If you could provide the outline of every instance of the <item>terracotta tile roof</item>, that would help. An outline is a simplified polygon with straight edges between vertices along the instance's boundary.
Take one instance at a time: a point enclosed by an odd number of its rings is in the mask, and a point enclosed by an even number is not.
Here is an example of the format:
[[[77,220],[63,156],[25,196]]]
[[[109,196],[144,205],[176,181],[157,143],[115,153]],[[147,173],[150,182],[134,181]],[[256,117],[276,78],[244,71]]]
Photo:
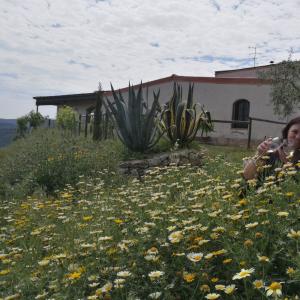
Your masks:
[[[181,76],[174,74],[171,76],[155,80],[150,81],[143,83],[143,87],[148,87],[165,83],[172,82],[189,82],[200,83],[223,84],[231,84],[254,85],[270,85],[270,80],[265,80],[254,78],[227,78],[207,77]],[[74,94],[51,96],[39,96],[33,97],[36,101],[36,105],[57,105],[65,103],[71,101],[85,101],[89,100],[94,101],[95,99],[95,93],[83,93],[81,94]],[[117,89],[117,91],[125,92],[128,91],[128,86],[123,88]],[[112,91],[104,91],[104,95],[108,96],[112,95]],[[137,87],[140,85],[138,84],[132,86]]]

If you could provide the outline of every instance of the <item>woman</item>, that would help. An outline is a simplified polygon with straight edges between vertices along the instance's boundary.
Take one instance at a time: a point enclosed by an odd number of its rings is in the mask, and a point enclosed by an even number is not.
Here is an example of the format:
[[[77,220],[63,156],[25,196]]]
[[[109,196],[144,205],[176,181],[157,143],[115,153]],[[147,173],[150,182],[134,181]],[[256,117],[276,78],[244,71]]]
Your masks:
[[[271,147],[272,143],[272,137],[262,142],[257,148],[257,153],[255,158],[248,160],[245,165],[243,175],[246,180],[253,179],[259,177],[261,168],[262,170],[264,165],[271,165],[271,169],[278,165],[282,165],[288,162],[295,164],[300,160],[300,117],[296,117],[287,124],[282,131],[282,136],[283,140],[287,142],[288,148],[292,151],[292,155],[285,153],[284,148],[282,144],[275,149],[273,153],[268,153]],[[268,158],[264,159],[265,155]]]

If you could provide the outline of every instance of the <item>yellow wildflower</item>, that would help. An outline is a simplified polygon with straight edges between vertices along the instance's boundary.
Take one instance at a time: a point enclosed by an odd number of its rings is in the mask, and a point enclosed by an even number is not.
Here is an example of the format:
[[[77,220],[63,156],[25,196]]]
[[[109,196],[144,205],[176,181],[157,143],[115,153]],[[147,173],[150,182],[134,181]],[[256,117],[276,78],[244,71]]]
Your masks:
[[[251,239],[247,239],[246,241],[245,239],[244,246],[247,247],[251,247],[253,245],[253,241]]]
[[[228,264],[232,262],[232,259],[228,258],[229,259],[224,259],[222,263],[224,264]]]
[[[39,260],[38,265],[43,266],[47,266],[49,264],[50,260],[46,259],[40,261]]]
[[[232,279],[234,280],[239,279],[243,279],[243,278],[251,276],[251,274],[254,272],[254,268],[250,268],[252,269],[243,269],[238,273],[235,275],[234,275]]]
[[[267,291],[266,295],[269,296],[280,296],[278,297],[282,296],[282,287],[281,283],[277,282],[273,282],[268,286],[266,287],[266,291]]]
[[[212,259],[214,256],[214,254],[212,253],[208,253],[205,257],[205,259]]]
[[[183,238],[183,236],[182,231],[174,231],[176,232],[172,232],[168,237],[169,241],[172,243],[179,243]]]
[[[238,203],[240,206],[244,206],[248,204],[248,201],[246,199],[241,199]]]
[[[153,281],[158,279],[165,274],[163,273],[165,272],[160,271],[153,271],[149,273],[148,276],[152,282]]]
[[[290,275],[289,276],[293,275],[296,271],[294,268],[290,267],[288,267],[286,271],[286,274]]]
[[[245,225],[246,230],[247,229],[251,229],[255,227],[260,223],[256,222],[253,222],[255,223],[249,223]]]
[[[229,295],[234,293],[235,289],[236,291],[236,286],[234,284],[226,286],[225,290],[224,291],[225,293]]]
[[[112,290],[113,286],[111,282],[106,283],[103,287],[102,287],[96,290],[96,295],[98,295],[98,296],[102,294],[103,293],[107,293]]]
[[[287,192],[285,195],[288,197],[293,197],[294,195],[294,193],[292,192]]]
[[[262,280],[255,280],[253,283],[254,288],[259,289],[263,288],[264,286],[264,284]]]
[[[257,255],[258,258],[260,262],[270,262],[269,258],[267,256],[263,256]]]
[[[288,217],[289,213],[284,211],[280,211],[282,212],[278,212],[277,215],[277,216],[282,217]]]
[[[9,269],[5,269],[0,271],[0,276],[6,275],[10,273],[12,271]]]
[[[198,262],[202,259],[203,255],[203,253],[189,253],[187,256],[188,259],[194,262]]]
[[[226,286],[225,285],[217,284],[219,285],[215,285],[215,289],[217,290],[221,290],[221,291],[225,290]]]
[[[219,249],[221,250],[214,251],[213,254],[215,256],[217,256],[222,255],[227,253],[227,250],[223,249]]]
[[[255,238],[262,238],[263,236],[263,234],[259,232],[256,232],[255,234]]]
[[[159,299],[162,294],[162,292],[155,292],[150,294],[147,296],[151,299]]]
[[[199,291],[206,292],[210,292],[210,287],[206,284],[202,284],[204,285],[201,285],[199,289],[201,290]]]
[[[123,277],[124,278],[128,277],[132,275],[131,272],[127,271],[121,271],[117,273],[118,278],[119,277]]]
[[[219,298],[220,296],[220,294],[212,293],[208,294],[204,297],[209,300],[214,300]]]
[[[189,283],[194,281],[196,277],[196,273],[190,273],[184,272],[183,274],[183,278],[185,281]]]
[[[300,230],[298,231],[296,231],[292,229],[289,231],[291,232],[286,235],[290,238],[297,239],[299,239],[300,237]]]
[[[115,219],[114,222],[119,225],[124,223],[124,221],[120,219]]]
[[[82,273],[80,272],[74,272],[67,274],[66,277],[71,280],[74,280],[80,278]]]

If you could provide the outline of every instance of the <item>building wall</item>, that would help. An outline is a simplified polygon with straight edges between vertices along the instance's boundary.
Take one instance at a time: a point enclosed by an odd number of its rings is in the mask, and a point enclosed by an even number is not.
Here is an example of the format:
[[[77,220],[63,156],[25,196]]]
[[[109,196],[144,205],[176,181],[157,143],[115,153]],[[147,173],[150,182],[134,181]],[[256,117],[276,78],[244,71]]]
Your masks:
[[[68,102],[68,104],[67,105],[73,108],[77,113],[81,115],[85,115],[86,113],[86,109],[90,107],[95,104],[95,103],[91,101],[83,102],[75,101],[73,102]],[[62,105],[57,107],[57,111],[59,111],[60,108],[64,106],[65,105]]]
[[[233,103],[240,99],[247,99],[250,103],[250,116],[263,119],[285,122],[287,120],[280,120],[274,115],[272,106],[270,103],[270,85],[266,84],[255,85],[253,84],[228,84],[204,83],[198,82],[194,84],[194,102],[204,105],[204,109],[210,111],[213,119],[222,120],[232,120]],[[215,123],[215,131],[209,135],[212,137],[219,138],[224,140],[228,139],[237,139],[246,140],[248,136],[248,129],[240,129],[232,128],[231,124]],[[264,139],[265,136],[280,136],[282,125],[254,121],[252,129],[252,139],[259,141]],[[150,105],[153,103],[153,91],[158,92],[160,89],[160,102],[163,104],[170,100],[173,92],[173,82],[168,82],[157,85],[153,85],[148,87],[143,89],[145,101],[147,98]],[[78,113],[85,115],[85,110],[94,103],[74,103],[69,104],[74,107]],[[183,98],[186,99],[188,91],[189,82],[177,81],[183,88]],[[124,91],[123,96],[126,100],[129,94]],[[112,94],[107,98],[113,101]]]
[[[262,72],[267,71],[273,66],[271,65],[267,66],[254,68],[249,68],[237,70],[223,71],[219,71],[215,72],[215,77],[220,78],[259,78],[259,73]]]

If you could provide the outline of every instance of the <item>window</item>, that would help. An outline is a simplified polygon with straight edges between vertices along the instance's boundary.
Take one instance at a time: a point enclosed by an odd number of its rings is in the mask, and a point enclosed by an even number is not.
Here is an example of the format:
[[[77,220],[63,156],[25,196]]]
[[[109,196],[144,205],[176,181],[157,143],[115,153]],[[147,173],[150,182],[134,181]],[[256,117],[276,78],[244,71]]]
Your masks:
[[[238,100],[233,103],[233,107],[232,120],[244,121],[248,121],[249,119],[250,105],[249,101],[244,99],[239,99],[241,100]],[[238,123],[232,123],[232,128],[248,128],[248,124],[242,123],[236,122]]]

